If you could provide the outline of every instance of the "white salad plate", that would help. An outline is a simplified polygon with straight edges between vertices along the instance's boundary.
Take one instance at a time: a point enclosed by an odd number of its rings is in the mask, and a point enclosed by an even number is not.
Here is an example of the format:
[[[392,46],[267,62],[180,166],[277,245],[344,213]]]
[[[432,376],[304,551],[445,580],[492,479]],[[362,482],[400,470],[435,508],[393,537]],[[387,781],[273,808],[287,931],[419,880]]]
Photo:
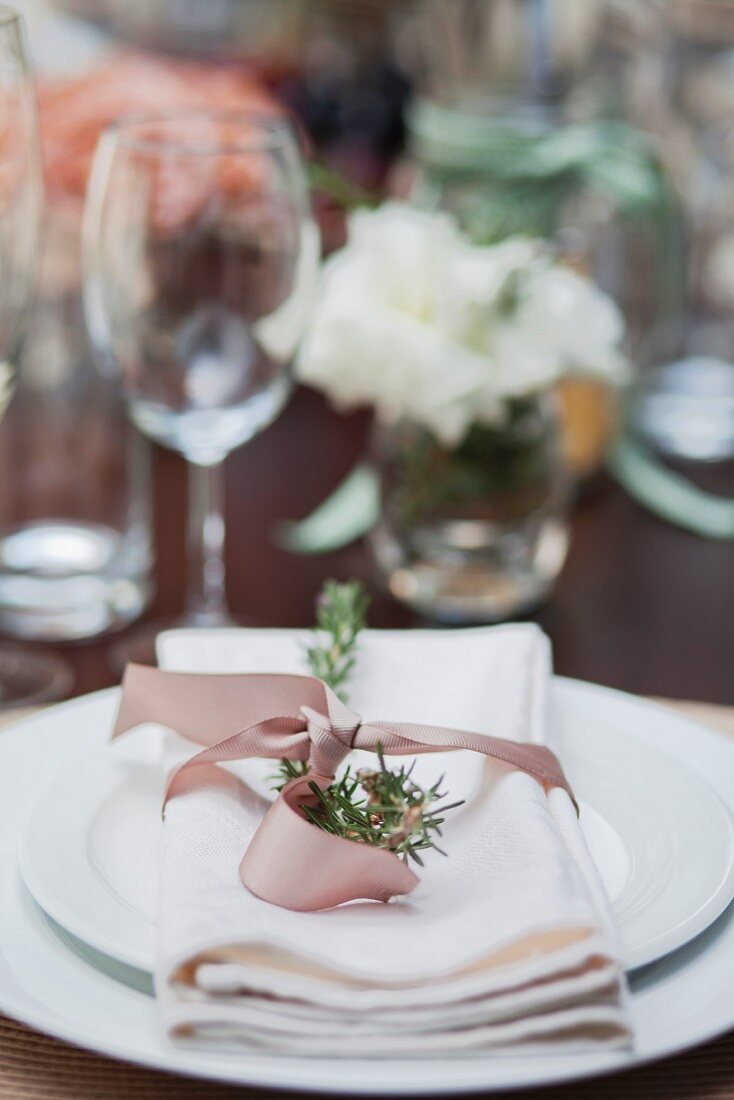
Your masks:
[[[253,1085],[359,1093],[415,1094],[497,1089],[568,1080],[623,1068],[679,1051],[734,1027],[730,974],[734,966],[734,910],[722,911],[734,889],[731,813],[734,809],[734,743],[666,709],[605,689],[556,678],[553,690],[565,766],[580,796],[589,841],[602,868],[625,939],[625,957],[630,967],[656,957],[660,960],[631,975],[634,1051],[528,1057],[476,1055],[459,1059],[353,1061],[229,1054],[172,1047],[158,1032],[153,998],[114,978],[112,964],[84,945],[75,950],[49,917],[106,956],[150,965],[150,938],[144,956],[130,954],[134,920],[150,921],[150,855],[138,849],[140,880],[132,893],[116,822],[138,789],[138,833],[128,833],[128,840],[145,839],[148,793],[142,778],[154,770],[137,759],[128,762],[140,781],[118,774],[111,787],[97,786],[91,821],[87,772],[101,784],[100,767],[118,696],[116,689],[76,700],[18,724],[0,736],[0,1010],[43,1030],[100,1052],[183,1073]],[[45,834],[44,846],[74,876],[84,853],[88,868],[66,891],[46,879],[37,857],[45,811],[58,797],[58,779],[63,771],[69,784],[55,843]],[[32,900],[19,875],[17,853],[23,820],[23,872],[40,898],[34,870],[49,891],[41,906]],[[66,845],[72,836],[81,844],[70,863]],[[120,943],[112,925],[101,927],[118,911]],[[70,905],[75,888],[85,901]],[[706,928],[688,945],[660,959]]]

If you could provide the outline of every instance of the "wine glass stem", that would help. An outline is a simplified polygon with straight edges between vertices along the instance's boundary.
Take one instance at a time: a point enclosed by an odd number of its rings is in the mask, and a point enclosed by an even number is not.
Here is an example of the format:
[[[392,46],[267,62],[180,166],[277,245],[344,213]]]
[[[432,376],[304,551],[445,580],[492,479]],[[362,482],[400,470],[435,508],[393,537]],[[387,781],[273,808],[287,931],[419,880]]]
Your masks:
[[[187,611],[190,617],[204,625],[217,625],[228,621],[225,584],[224,462],[204,466],[189,462],[188,561],[189,573]]]

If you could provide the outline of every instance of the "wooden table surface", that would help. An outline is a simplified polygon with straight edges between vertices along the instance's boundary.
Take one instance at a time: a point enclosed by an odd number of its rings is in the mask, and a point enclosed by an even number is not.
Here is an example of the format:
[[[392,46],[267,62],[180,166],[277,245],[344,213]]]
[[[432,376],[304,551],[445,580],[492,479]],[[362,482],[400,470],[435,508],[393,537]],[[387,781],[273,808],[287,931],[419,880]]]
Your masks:
[[[645,512],[612,483],[602,478],[579,502],[574,513],[571,554],[552,600],[536,617],[553,639],[557,672],[638,693],[734,705],[734,544],[708,541],[669,526]],[[325,576],[361,576],[374,592],[372,626],[407,627],[419,621],[380,592],[367,550],[361,544],[320,558],[297,557],[276,548],[271,534],[276,520],[305,515],[338,484],[362,450],[367,429],[365,416],[336,417],[316,394],[300,390],[280,420],[263,435],[231,456],[227,464],[228,584],[231,608],[236,617],[279,626],[310,625],[314,598]],[[161,450],[156,457],[157,596],[151,615],[175,613],[182,607],[185,570],[186,471],[182,459]],[[115,682],[108,658],[110,638],[62,648],[77,672],[75,693],[86,692]],[[734,496],[734,470],[718,471],[718,487]]]

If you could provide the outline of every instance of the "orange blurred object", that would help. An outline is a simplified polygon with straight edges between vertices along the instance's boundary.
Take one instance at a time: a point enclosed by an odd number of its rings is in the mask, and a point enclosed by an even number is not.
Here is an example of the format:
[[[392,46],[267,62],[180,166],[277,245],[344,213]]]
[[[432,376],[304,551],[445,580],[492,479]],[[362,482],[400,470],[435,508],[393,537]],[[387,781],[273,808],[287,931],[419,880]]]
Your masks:
[[[567,462],[572,474],[579,479],[589,478],[600,469],[619,422],[619,394],[603,382],[588,378],[567,378],[557,384],[557,394],[560,400],[560,406],[564,448]]]
[[[121,116],[139,112],[161,112],[199,108],[240,110],[279,114],[280,109],[252,72],[241,67],[161,59],[128,52],[114,55],[102,65],[74,80],[40,83],[39,95],[48,197],[83,199],[96,143],[102,130]]]

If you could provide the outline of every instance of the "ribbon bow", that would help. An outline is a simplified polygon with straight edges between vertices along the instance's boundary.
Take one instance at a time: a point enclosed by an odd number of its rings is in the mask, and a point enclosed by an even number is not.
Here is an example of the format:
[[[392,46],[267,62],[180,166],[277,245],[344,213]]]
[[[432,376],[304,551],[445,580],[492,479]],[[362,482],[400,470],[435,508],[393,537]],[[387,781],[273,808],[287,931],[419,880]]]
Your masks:
[[[174,771],[168,781],[163,805],[186,790],[191,773],[202,766],[255,757],[308,761],[311,769],[306,777],[294,779],[282,789],[266,814],[244,854],[239,868],[242,883],[259,898],[291,910],[311,911],[358,899],[386,900],[410,892],[420,881],[395,853],[325,833],[306,819],[299,808],[317,802],[310,783],[325,789],[333,781],[337,767],[352,749],[375,750],[379,743],[386,755],[418,754],[462,749],[477,752],[531,775],[547,789],[559,787],[574,796],[557,759],[548,748],[439,726],[385,722],[364,722],[321,681],[312,677],[280,674],[189,674],[131,665],[126,669],[113,738],[143,723],[159,723],[206,747]]]

